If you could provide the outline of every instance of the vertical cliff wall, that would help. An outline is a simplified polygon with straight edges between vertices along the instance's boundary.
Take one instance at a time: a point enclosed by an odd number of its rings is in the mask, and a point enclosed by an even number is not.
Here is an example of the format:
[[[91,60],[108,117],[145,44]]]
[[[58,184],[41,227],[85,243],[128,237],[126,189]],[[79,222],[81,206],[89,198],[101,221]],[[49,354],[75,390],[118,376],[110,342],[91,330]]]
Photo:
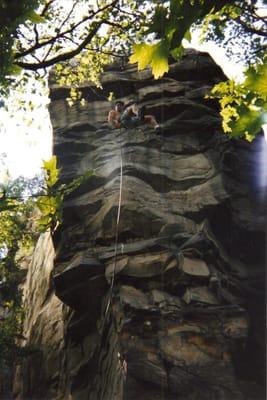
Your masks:
[[[103,76],[103,91],[98,90],[86,83],[82,89],[89,103],[84,107],[77,104],[70,109],[66,102],[67,88],[58,87],[51,78],[51,115],[54,132],[54,151],[59,161],[62,181],[67,182],[93,168],[94,176],[64,201],[64,223],[54,235],[55,258],[53,263],[51,238],[42,236],[30,268],[25,293],[25,302],[28,310],[25,323],[26,343],[35,345],[37,350],[17,371],[14,391],[16,399],[134,400],[140,398],[148,400],[200,399],[264,399],[261,387],[264,378],[264,213],[260,206],[255,207],[258,197],[255,182],[260,151],[257,141],[251,144],[238,140],[231,140],[221,132],[217,105],[211,100],[205,100],[204,96],[215,82],[225,77],[207,54],[188,51],[180,63],[172,65],[169,74],[155,82],[149,71],[137,72],[135,67],[111,66]],[[111,130],[105,122],[111,104],[106,100],[110,91],[116,98],[127,102],[135,98],[161,122],[162,132],[158,135],[146,125],[130,130]]]

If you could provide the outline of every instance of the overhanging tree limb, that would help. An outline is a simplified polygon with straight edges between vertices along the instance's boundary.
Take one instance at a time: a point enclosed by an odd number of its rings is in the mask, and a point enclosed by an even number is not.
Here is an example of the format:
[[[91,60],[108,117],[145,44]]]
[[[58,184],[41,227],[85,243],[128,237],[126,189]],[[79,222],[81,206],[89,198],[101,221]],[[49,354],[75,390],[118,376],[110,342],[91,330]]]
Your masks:
[[[60,32],[56,35],[47,40],[41,42],[36,40],[35,44],[26,50],[22,52],[19,52],[15,53],[14,58],[16,61],[19,59],[28,55],[32,55],[33,52],[46,46],[54,43],[59,39],[64,38],[64,36],[70,33],[72,33],[81,25],[86,22],[90,20],[102,12],[106,10],[111,7],[114,7],[119,0],[114,0],[114,1],[108,4],[88,15],[80,20],[70,28],[65,30],[62,32]],[[64,24],[61,24],[61,27],[65,24],[66,20],[64,20]],[[18,61],[15,65],[19,65]]]
[[[70,51],[51,58],[51,59],[43,61],[37,64],[35,63],[29,63],[16,61],[15,64],[20,67],[28,70],[37,71],[37,70],[42,68],[46,68],[60,62],[66,61],[74,57],[80,53],[91,41],[103,23],[105,23],[105,20],[104,20],[100,22],[96,24],[96,25],[90,32],[87,36],[80,44],[76,49]]]
[[[255,27],[250,26],[246,23],[239,17],[235,19],[244,29],[246,31],[250,33],[265,37],[267,37],[267,32],[259,29],[253,28]]]

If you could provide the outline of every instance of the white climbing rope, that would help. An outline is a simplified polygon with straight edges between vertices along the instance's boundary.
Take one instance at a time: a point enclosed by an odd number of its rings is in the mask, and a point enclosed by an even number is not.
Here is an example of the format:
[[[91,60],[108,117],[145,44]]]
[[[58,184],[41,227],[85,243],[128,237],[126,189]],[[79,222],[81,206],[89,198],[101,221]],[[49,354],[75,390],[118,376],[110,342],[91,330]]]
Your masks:
[[[115,237],[114,258],[114,264],[112,272],[110,288],[110,294],[107,305],[105,313],[105,317],[106,316],[109,310],[109,308],[111,304],[113,292],[115,276],[117,261],[118,243],[119,227],[121,211],[122,193],[123,173],[123,167],[122,150],[121,141],[120,144],[120,179],[119,192],[118,207],[116,225]],[[120,138],[121,136],[121,127],[120,129]]]

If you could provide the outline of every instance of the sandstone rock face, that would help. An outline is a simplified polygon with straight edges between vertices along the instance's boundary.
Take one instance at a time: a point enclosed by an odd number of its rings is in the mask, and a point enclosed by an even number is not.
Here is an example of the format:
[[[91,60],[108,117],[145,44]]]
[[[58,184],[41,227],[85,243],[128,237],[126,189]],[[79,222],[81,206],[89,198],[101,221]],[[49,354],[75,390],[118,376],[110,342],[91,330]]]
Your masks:
[[[25,338],[25,342],[30,348],[29,356],[23,359],[22,363],[16,368],[13,391],[14,398],[21,399],[32,399],[36,398],[45,399],[49,399],[56,398],[59,376],[63,360],[64,348],[64,320],[68,313],[68,307],[61,302],[55,295],[52,286],[52,275],[54,255],[54,247],[49,233],[40,236],[33,255],[32,260],[28,268],[27,278],[24,287],[24,305],[26,314],[25,316],[23,336]]]
[[[59,161],[62,181],[67,182],[93,168],[94,176],[64,201],[64,222],[53,238],[56,253],[54,267],[37,252],[38,262],[33,260],[25,301],[35,308],[27,314],[25,325],[26,342],[38,345],[38,354],[29,358],[27,366],[16,372],[16,399],[129,400],[143,399],[150,400],[207,400],[264,399],[260,384],[263,378],[264,314],[264,210],[255,205],[258,197],[253,178],[260,151],[257,145],[231,140],[221,132],[217,104],[203,98],[212,85],[223,78],[222,72],[206,54],[189,51],[181,62],[172,66],[168,75],[159,81],[154,81],[149,71],[137,72],[135,68],[128,66],[122,70],[117,66],[110,67],[103,77],[103,91],[98,91],[87,83],[82,89],[89,103],[85,108],[77,105],[70,109],[66,102],[67,88],[60,88],[51,82],[51,113],[54,130],[54,151]],[[105,121],[111,104],[105,99],[111,90],[117,99],[125,101],[135,98],[160,120],[163,132],[156,134],[148,125],[129,130],[111,130]],[[40,268],[48,273],[36,272]]]

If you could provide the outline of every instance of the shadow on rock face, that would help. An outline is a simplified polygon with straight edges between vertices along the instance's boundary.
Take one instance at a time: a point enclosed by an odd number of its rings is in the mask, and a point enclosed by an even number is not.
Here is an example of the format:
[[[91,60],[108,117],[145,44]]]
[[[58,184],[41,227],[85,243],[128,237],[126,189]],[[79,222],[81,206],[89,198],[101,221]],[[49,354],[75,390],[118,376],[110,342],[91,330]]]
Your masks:
[[[82,88],[90,103],[82,111],[77,105],[70,110],[66,104],[64,91],[52,85],[50,110],[55,134],[54,149],[60,163],[62,182],[68,182],[90,169],[95,169],[95,176],[65,199],[63,210],[63,224],[54,236],[56,254],[53,275],[55,293],[62,303],[61,323],[63,327],[54,354],[59,366],[57,374],[52,376],[46,365],[43,380],[48,385],[52,380],[57,388],[57,398],[47,389],[47,398],[91,400],[134,400],[138,398],[149,400],[194,400],[241,400],[248,399],[263,400],[262,367],[264,313],[262,309],[264,283],[264,229],[262,215],[255,217],[253,173],[257,152],[252,145],[230,139],[222,133],[216,105],[205,101],[204,96],[214,83],[224,78],[222,72],[206,54],[189,51],[179,64],[172,65],[169,74],[158,81],[153,81],[149,69],[138,73],[133,65],[120,70],[113,64],[103,76],[103,91],[96,96],[90,84]],[[148,126],[140,126],[136,129],[108,129],[106,121],[111,104],[102,97],[112,90],[117,98],[127,103],[133,96],[159,119],[162,128],[158,134]],[[45,311],[41,307],[38,321],[47,324]],[[27,388],[29,396],[37,398],[35,390]],[[45,345],[41,341],[40,348],[45,361]]]

